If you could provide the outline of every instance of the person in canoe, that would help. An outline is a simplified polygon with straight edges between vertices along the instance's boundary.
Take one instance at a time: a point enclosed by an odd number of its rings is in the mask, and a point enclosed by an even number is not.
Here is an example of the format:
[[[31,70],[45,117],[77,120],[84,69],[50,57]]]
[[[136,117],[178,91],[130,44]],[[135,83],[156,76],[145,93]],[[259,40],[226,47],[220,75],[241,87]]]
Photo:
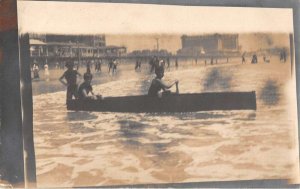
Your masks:
[[[92,100],[102,99],[102,96],[100,95],[96,95],[93,93],[93,89],[91,83],[93,76],[90,71],[90,69],[91,68],[87,67],[87,71],[84,75],[84,82],[79,86],[78,93],[78,99],[81,100],[91,99]]]
[[[68,61],[65,66],[67,67],[67,69],[64,73],[59,79],[60,82],[66,86],[67,86],[67,92],[66,97],[67,95],[67,101],[70,100],[72,100],[73,96],[76,98],[77,98],[77,76],[81,76],[81,74],[76,70],[74,70],[74,64],[72,61]],[[66,79],[66,83],[65,81]]]
[[[176,94],[180,93],[179,92],[178,85],[179,81],[177,80],[176,80],[171,84],[166,84],[162,79],[164,76],[164,62],[162,61],[160,61],[159,65],[155,68],[155,72],[156,76],[152,81],[151,85],[148,91],[148,95],[150,96],[154,96],[159,97],[163,94],[169,94],[171,93],[169,89],[173,86],[176,85]]]

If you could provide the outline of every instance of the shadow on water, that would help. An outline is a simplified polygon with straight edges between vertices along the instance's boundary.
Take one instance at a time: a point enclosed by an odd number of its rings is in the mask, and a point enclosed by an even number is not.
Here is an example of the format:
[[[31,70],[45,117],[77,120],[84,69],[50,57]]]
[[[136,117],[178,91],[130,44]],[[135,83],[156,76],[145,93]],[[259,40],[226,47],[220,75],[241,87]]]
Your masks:
[[[267,80],[263,88],[262,89],[260,96],[260,98],[263,102],[264,104],[269,105],[269,106],[278,104],[279,100],[280,100],[279,87],[275,80]]]
[[[223,90],[227,90],[231,88],[231,84],[232,78],[231,74],[230,74],[226,72],[226,73],[220,70],[220,68],[213,68],[205,77],[203,82],[200,83],[203,83],[203,90],[206,91]]]
[[[94,128],[87,127],[83,124],[85,123],[80,122],[82,123],[74,123],[69,125],[69,128],[72,133],[91,133],[96,131],[96,129]]]
[[[145,135],[143,132],[143,131],[147,125],[139,122],[127,120],[119,120],[118,122],[120,125],[120,135],[128,139],[141,137]]]
[[[118,122],[120,126],[119,135],[121,137],[125,139],[125,140],[121,141],[125,143],[125,145],[131,145],[129,146],[134,147],[138,148],[142,146],[142,143],[138,141],[140,137],[145,137],[145,133],[143,132],[146,126],[146,125],[139,122],[126,120],[119,120]]]
[[[219,113],[215,112],[211,112],[207,111],[208,112],[192,112],[174,113],[149,113],[145,114],[145,117],[151,117],[155,116],[160,117],[170,117],[168,116],[174,117],[180,120],[196,120],[201,119],[199,120],[214,119],[219,119],[231,117],[234,113],[233,112]]]
[[[91,121],[97,118],[98,117],[91,114],[88,112],[67,112],[67,116],[69,128],[72,132],[73,133],[87,133],[94,132],[97,130],[94,128],[88,127],[84,125],[84,122],[89,121]],[[72,121],[75,121],[75,123],[73,122],[72,124]]]
[[[236,118],[233,120],[242,121],[255,121],[256,119],[256,112],[254,112],[247,114],[247,116],[246,117],[242,117]]]
[[[168,143],[159,143],[159,141],[163,139],[153,134],[148,133],[144,132],[145,128],[149,126],[148,125],[140,123],[140,122],[125,120],[121,120],[117,122],[120,124],[120,137],[124,138],[126,140],[122,140],[122,143],[126,146],[132,148],[141,150],[146,151],[147,154],[157,155],[158,156],[163,156],[167,154],[166,150],[169,145],[171,145],[167,142]],[[150,141],[150,143],[141,142],[141,140],[139,139],[144,139]]]
[[[68,111],[67,114],[68,121],[85,121],[92,120],[97,118],[97,116],[93,115],[92,114],[88,112],[74,111]]]

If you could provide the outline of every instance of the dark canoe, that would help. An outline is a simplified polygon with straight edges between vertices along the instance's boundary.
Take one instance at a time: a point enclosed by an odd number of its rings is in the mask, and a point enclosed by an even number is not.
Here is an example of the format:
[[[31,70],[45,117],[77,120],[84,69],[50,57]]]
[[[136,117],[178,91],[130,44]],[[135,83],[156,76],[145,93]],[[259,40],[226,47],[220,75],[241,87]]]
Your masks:
[[[140,96],[107,97],[102,100],[72,100],[68,101],[67,106],[67,110],[84,111],[113,112],[132,112],[136,113],[149,112],[193,112],[200,111],[223,110],[256,110],[256,95],[254,91],[252,92],[232,92],[210,93],[177,94],[172,94],[166,95],[161,98],[154,97],[150,97],[146,95]]]

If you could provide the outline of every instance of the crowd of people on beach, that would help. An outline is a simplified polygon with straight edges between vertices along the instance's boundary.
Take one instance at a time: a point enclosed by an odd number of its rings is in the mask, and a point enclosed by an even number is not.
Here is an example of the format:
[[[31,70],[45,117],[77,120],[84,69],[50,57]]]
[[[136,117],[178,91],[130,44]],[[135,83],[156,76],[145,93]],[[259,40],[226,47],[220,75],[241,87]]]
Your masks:
[[[102,68],[103,63],[107,64],[108,73],[114,75],[117,73],[117,69],[119,64],[119,62],[117,58],[104,59],[104,62],[102,58],[97,58],[93,60],[63,60],[59,62],[57,60],[52,68],[52,69],[61,70],[65,68],[61,65],[66,65],[68,61],[73,61],[74,66],[77,71],[81,65],[89,65],[90,67],[94,67],[95,73],[99,73],[103,71]],[[154,73],[156,67],[161,60],[164,65],[165,69],[170,69],[171,63],[170,57],[162,57],[158,58],[157,56],[154,56],[150,58],[136,58],[134,69],[136,72],[140,72],[142,69],[142,63],[148,61],[149,66],[150,70],[150,73]],[[31,68],[33,79],[37,80],[41,79],[39,73],[41,69],[41,66],[44,71],[44,76],[47,82],[50,77],[50,67],[46,62],[44,65],[40,65],[35,60]],[[262,61],[265,63],[270,63],[271,57],[264,54],[257,55],[257,53],[253,53],[252,55],[248,53],[243,53],[241,56],[241,63],[244,65],[247,61],[246,57],[250,57],[250,62],[253,64],[257,64],[259,61],[259,56],[262,57]],[[224,57],[216,57],[212,56],[210,57],[202,58],[205,66],[209,64],[211,65],[218,64],[220,59],[224,59]],[[279,56],[280,62],[285,63],[287,59],[287,54],[285,50],[281,50]],[[178,57],[177,56],[172,59],[173,60],[175,69],[178,69],[179,65]],[[198,57],[194,57],[194,62],[196,66],[198,63]],[[225,57],[227,64],[229,61],[229,57]]]
[[[96,73],[101,72],[103,63],[102,59],[97,59],[92,61],[88,60],[85,61],[86,71],[83,76],[83,83],[78,86],[77,81],[77,77],[82,77],[78,70],[79,66],[78,61],[69,60],[65,62],[65,66],[67,69],[59,79],[61,83],[67,86],[67,93],[66,95],[67,101],[73,99],[101,99],[102,97],[93,93],[93,89],[91,85],[91,82],[93,78],[91,71],[93,65]],[[176,84],[176,93],[179,93],[178,85],[179,81],[176,80],[170,84],[166,84],[163,80],[165,70],[170,68],[170,57],[160,57],[154,56],[148,59],[149,69],[149,73],[152,74],[154,73],[156,77],[152,81],[149,90],[148,95],[153,96],[160,96],[164,94],[170,93],[169,89]],[[113,75],[117,73],[117,69],[119,64],[118,58],[112,58],[107,60],[106,60],[108,68],[108,73]],[[38,64],[35,61],[32,67],[33,79],[40,79],[39,73],[40,69]],[[134,66],[135,71],[141,71],[142,67],[142,61],[147,59],[136,58],[135,67]],[[205,58],[204,60],[205,66],[209,60],[211,65],[218,63],[218,57],[212,57],[210,58]],[[258,64],[258,55],[254,53],[250,55],[252,64]],[[48,64],[47,63],[43,66],[44,70],[44,74],[46,78],[49,78],[50,73]],[[284,50],[279,54],[280,62],[286,62],[287,56]],[[270,63],[270,58],[263,54],[262,55],[262,60],[266,63]],[[173,59],[174,63],[174,67],[177,69],[179,65],[178,56]],[[246,64],[246,52],[241,55],[241,59],[242,64]],[[55,65],[55,69],[61,69],[61,63]],[[193,63],[198,64],[198,58],[195,58]],[[227,57],[226,61],[229,62],[229,58]]]

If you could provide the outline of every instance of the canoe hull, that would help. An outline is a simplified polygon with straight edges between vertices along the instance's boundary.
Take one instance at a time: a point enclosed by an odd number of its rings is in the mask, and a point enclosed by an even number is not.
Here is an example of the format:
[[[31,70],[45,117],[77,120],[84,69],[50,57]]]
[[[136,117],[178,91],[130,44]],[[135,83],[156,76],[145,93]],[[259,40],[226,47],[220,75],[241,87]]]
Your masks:
[[[150,97],[146,95],[138,96],[110,97],[107,97],[102,100],[86,100],[82,101],[78,100],[70,100],[67,104],[67,110],[84,111],[111,112],[131,112],[135,113],[152,112],[192,112],[201,111],[224,110],[256,110],[256,95],[254,91],[252,92],[233,92],[211,93],[204,93],[182,94],[178,95],[174,94],[167,95],[160,98],[154,97]]]

